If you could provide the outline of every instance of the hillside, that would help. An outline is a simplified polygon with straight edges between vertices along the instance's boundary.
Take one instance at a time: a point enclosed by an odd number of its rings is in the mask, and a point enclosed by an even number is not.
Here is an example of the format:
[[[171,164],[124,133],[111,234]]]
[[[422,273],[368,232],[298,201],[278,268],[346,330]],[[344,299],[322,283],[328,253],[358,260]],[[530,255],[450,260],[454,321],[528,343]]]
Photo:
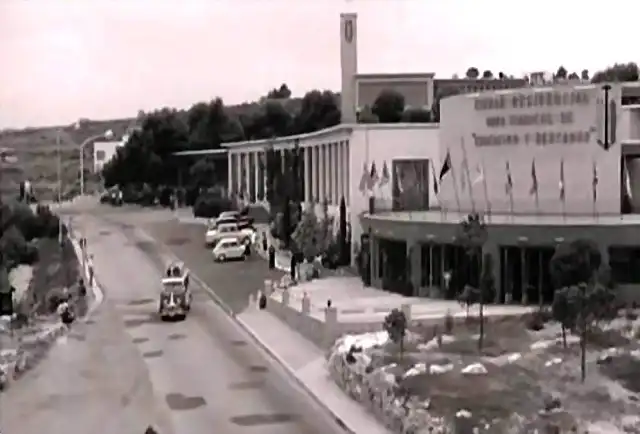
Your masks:
[[[15,164],[1,163],[0,194],[16,194],[19,182],[28,179],[32,182],[36,196],[42,200],[50,200],[55,198],[57,181],[57,154],[56,135],[60,131],[60,145],[62,160],[62,174],[63,196],[79,192],[79,145],[88,138],[109,130],[113,131],[115,139],[120,139],[128,129],[140,122],[135,117],[109,120],[81,120],[77,129],[73,126],[59,126],[0,131],[0,149],[13,149],[19,161]],[[256,102],[225,107],[230,116],[239,118],[254,116],[265,106]],[[86,188],[88,192],[97,187],[98,176],[91,173],[93,162],[93,146],[87,145],[84,151]],[[280,101],[289,112],[294,113],[300,110],[302,98],[293,98]],[[186,122],[187,110],[182,110],[178,113],[183,115]]]

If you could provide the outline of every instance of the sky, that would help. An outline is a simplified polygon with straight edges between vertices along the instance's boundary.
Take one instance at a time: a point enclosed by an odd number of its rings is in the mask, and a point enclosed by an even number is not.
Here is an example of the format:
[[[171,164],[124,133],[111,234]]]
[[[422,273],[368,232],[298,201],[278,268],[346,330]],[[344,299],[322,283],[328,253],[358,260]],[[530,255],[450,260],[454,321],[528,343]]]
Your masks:
[[[462,76],[469,66],[517,75],[534,71],[555,71],[561,64],[570,71],[588,69],[593,72],[615,62],[638,61],[636,18],[640,3],[627,0],[607,0],[605,12],[601,3],[592,5],[576,0],[446,0],[25,0],[0,0],[0,128],[70,124],[81,118],[102,119],[127,117],[165,106],[187,108],[194,103],[220,96],[228,104],[255,100],[283,82],[298,96],[314,88],[340,90],[339,12],[358,12],[358,72],[435,72],[437,77]]]

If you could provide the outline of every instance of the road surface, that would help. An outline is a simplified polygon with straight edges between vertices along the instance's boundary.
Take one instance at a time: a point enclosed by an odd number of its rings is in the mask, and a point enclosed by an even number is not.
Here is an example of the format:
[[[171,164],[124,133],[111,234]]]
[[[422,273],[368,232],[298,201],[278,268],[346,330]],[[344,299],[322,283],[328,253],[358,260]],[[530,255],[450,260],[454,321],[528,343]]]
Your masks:
[[[168,259],[154,247],[154,242],[135,229],[141,223],[121,212],[111,224],[91,216],[74,216],[74,226],[86,234],[90,251],[93,255],[98,279],[107,294],[101,315],[121,323],[115,325],[129,341],[122,345],[134,345],[147,368],[147,376],[137,381],[148,381],[155,397],[153,402],[144,404],[151,419],[170,422],[174,434],[246,433],[277,434],[328,434],[340,432],[340,428],[291,382],[282,369],[252,344],[249,337],[231,321],[201,288],[195,288],[193,310],[185,322],[164,323],[156,316],[160,277]],[[264,270],[263,262],[256,261],[245,264],[209,264],[219,270],[219,286],[229,293],[246,283],[245,275],[253,276],[254,283]],[[77,411],[66,416],[59,413],[60,418],[91,417],[86,398],[75,400]],[[94,419],[94,432],[108,434],[135,432],[108,428],[104,419]],[[60,390],[54,399],[60,401],[74,399],[67,390]],[[136,371],[136,367],[123,359],[118,372]],[[54,431],[42,429],[49,434],[85,433],[89,431]],[[72,378],[63,365],[49,368]],[[97,322],[86,326],[85,336],[99,326]],[[123,397],[122,413],[126,412],[127,406]],[[118,418],[118,411],[114,411],[111,417]],[[36,388],[39,382],[35,380],[31,383]],[[6,398],[11,399],[11,388]]]

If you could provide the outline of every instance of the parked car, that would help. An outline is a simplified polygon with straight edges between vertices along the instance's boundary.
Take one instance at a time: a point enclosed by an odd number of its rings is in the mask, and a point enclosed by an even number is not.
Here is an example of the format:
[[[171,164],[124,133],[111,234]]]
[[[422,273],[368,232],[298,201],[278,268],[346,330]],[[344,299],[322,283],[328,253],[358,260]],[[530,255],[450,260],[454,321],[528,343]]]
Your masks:
[[[242,243],[249,236],[241,231],[236,223],[222,223],[217,225],[209,225],[205,234],[205,243],[207,247],[213,247],[223,238],[237,238]]]
[[[233,259],[240,259],[244,260],[246,257],[245,253],[246,249],[246,245],[236,238],[222,238],[213,249],[212,252],[214,260],[218,262],[224,262]]]

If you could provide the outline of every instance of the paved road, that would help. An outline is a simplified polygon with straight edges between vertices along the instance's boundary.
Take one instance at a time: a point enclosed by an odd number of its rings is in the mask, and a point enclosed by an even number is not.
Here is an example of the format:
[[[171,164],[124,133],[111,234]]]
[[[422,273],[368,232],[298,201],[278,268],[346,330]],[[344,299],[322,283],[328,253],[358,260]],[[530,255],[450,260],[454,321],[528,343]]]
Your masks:
[[[244,262],[240,261],[223,264],[215,264],[204,246],[204,235],[205,229],[202,224],[179,223],[168,210],[140,210],[133,207],[114,208],[110,207],[102,207],[103,217],[126,233],[130,233],[133,229],[138,228],[143,230],[157,241],[165,245],[175,255],[185,262],[195,274],[209,285],[224,302],[228,306],[236,313],[243,311],[248,305],[249,296],[263,286],[265,279],[276,279],[282,276],[282,272],[275,270],[268,270],[267,262],[255,255]],[[152,257],[157,255],[155,243],[143,241],[138,246]]]
[[[202,289],[195,288],[193,311],[185,322],[161,323],[156,315],[159,278],[168,259],[155,249],[152,241],[134,228],[139,223],[132,219],[122,232],[122,224],[105,223],[92,217],[77,217],[73,220],[87,233],[89,249],[93,255],[99,281],[106,290],[108,305],[122,321],[128,337],[137,347],[147,366],[151,383],[160,403],[173,425],[175,434],[209,434],[213,432],[277,434],[303,434],[340,432],[338,428],[293,385],[281,369],[251,344],[248,337],[219,309]],[[258,261],[245,264],[227,265],[207,264],[217,270],[218,289],[231,294],[249,287],[245,276],[259,276],[265,265]],[[238,296],[238,305],[247,298]],[[118,217],[121,223],[129,218]]]

